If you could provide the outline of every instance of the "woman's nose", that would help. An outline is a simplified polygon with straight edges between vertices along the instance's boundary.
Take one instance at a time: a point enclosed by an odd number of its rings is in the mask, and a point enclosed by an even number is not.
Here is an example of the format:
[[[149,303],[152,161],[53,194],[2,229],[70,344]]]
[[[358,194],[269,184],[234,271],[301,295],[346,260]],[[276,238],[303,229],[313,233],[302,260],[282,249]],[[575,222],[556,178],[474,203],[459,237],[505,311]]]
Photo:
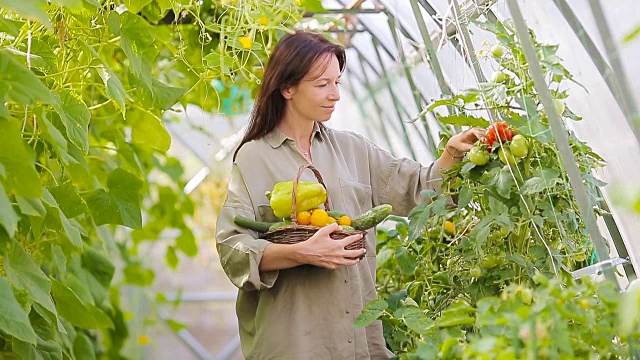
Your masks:
[[[329,99],[333,101],[339,101],[340,99],[340,90],[338,86],[339,85],[335,85],[329,95]]]

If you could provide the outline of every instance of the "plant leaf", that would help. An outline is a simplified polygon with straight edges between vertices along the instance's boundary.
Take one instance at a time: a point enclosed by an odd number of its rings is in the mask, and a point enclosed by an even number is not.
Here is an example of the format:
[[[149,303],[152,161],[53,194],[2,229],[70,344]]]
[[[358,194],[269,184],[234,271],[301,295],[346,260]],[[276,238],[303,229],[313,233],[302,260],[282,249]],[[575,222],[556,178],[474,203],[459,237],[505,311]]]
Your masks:
[[[91,112],[81,98],[74,92],[62,89],[57,95],[60,100],[54,106],[66,130],[68,139],[86,154],[88,153],[89,144],[88,133],[88,127],[91,116]]]
[[[43,194],[43,200],[54,210],[50,212],[60,223],[60,225],[64,231],[64,233],[67,237],[72,245],[82,249],[83,244],[81,236],[79,229],[74,226],[69,220],[59,207],[55,199],[51,193],[45,187]]]
[[[178,264],[179,260],[176,253],[175,247],[172,246],[168,246],[165,255],[165,259],[170,268],[174,270],[176,269]]]
[[[14,236],[17,229],[18,222],[19,220],[18,216],[15,212],[11,203],[5,192],[4,188],[0,182],[0,225],[3,226],[10,237]]]
[[[54,315],[57,315],[55,307],[50,296],[51,288],[51,282],[29,255],[25,251],[20,244],[14,241],[11,245],[11,248],[4,260],[4,267],[7,277],[16,288],[27,291],[32,299]]]
[[[187,228],[183,228],[181,233],[176,239],[176,247],[180,250],[186,255],[192,257],[198,254],[198,248],[196,242],[196,240],[191,230]]]
[[[505,165],[500,171],[497,178],[496,185],[496,189],[498,193],[505,198],[510,198],[511,191],[511,187],[515,184],[509,165]]]
[[[114,34],[121,36],[121,47],[129,60],[129,69],[134,76],[141,84],[145,88],[152,91],[152,85],[151,62],[156,57],[158,50],[155,44],[155,38],[149,30],[149,25],[142,17],[130,12],[125,12],[121,14],[113,11],[108,18],[109,28]]]
[[[38,198],[42,196],[42,188],[32,155],[28,151],[21,136],[20,124],[16,121],[0,119],[0,145],[0,163],[4,168],[6,173],[5,178],[5,190],[9,193],[14,193],[25,197]],[[0,81],[0,88],[2,85],[2,81]]]
[[[146,107],[155,109],[166,110],[177,103],[180,99],[188,90],[183,88],[173,87],[165,84],[154,78],[152,81],[151,89],[144,91],[143,103]]]
[[[462,209],[466,207],[471,201],[472,199],[472,195],[473,195],[471,191],[468,187],[462,187],[462,188],[459,194],[458,203],[458,209]]]
[[[457,126],[465,126],[480,127],[485,128],[489,126],[490,122],[485,119],[466,115],[447,115],[449,116],[436,115],[437,119],[442,123]]]
[[[395,314],[396,317],[401,317],[404,322],[408,328],[422,335],[427,333],[431,331],[435,327],[435,323],[426,316],[423,310],[417,307],[413,306],[405,306],[401,308]]]
[[[73,218],[87,212],[88,208],[85,202],[78,194],[71,181],[68,181],[63,184],[58,186],[50,187],[49,190],[55,199],[60,209],[65,214],[67,218]]]
[[[107,95],[110,99],[114,100],[117,106],[120,110],[123,116],[126,114],[126,92],[120,80],[104,60],[100,56],[96,50],[85,41],[81,39],[81,42],[86,50],[94,56],[94,58],[100,61],[102,65],[97,67],[97,71],[105,86]]]
[[[114,74],[112,70],[107,68],[106,65],[104,65],[98,68],[98,72],[106,88],[106,93],[108,97],[115,101],[115,102],[123,115],[124,116],[126,112],[126,92],[119,78]]]
[[[8,19],[0,16],[0,32],[4,32],[11,36],[16,37],[18,36],[20,29],[27,21]]]
[[[62,6],[73,9],[78,9],[82,8],[82,0],[51,0],[51,2],[55,3]]]
[[[103,189],[99,189],[92,192],[84,199],[89,207],[97,225],[110,224],[118,224],[134,228],[141,228],[142,222],[140,204],[140,191],[143,184],[142,180],[131,173],[121,168],[118,168],[110,174],[107,182],[108,192]]]
[[[37,335],[37,345],[33,345],[19,340],[14,339],[12,342],[13,351],[24,359],[32,359],[63,360],[62,349],[58,343],[53,340],[44,340]]]
[[[310,12],[326,12],[326,10],[323,6],[321,0],[300,0],[299,3],[301,7]]]
[[[153,1],[151,0],[123,0],[124,3],[128,10],[133,13],[139,13],[141,9]]]
[[[406,247],[401,246],[396,249],[395,256],[399,266],[402,272],[406,274],[413,274],[415,270],[417,265],[417,261],[413,255],[407,251]]]
[[[0,0],[0,8],[12,10],[25,17],[39,21],[50,29],[51,25],[46,11],[47,7],[47,2],[44,0]],[[0,68],[0,73],[4,72]]]
[[[529,179],[524,183],[520,190],[521,194],[525,195],[529,195],[541,192],[554,186],[560,181],[558,172],[552,169],[547,169],[542,170],[539,174],[541,176],[536,176]]]
[[[4,109],[3,101],[12,100],[27,105],[31,105],[35,101],[41,101],[48,104],[53,104],[56,100],[52,93],[33,72],[24,65],[15,60],[9,51],[5,50],[0,50],[0,100],[0,104]],[[25,1],[15,1],[15,3],[25,3]],[[5,0],[0,0],[0,6]],[[28,0],[27,2],[34,0]]]
[[[73,354],[76,360],[96,360],[95,354],[95,350],[91,341],[84,333],[78,332],[75,340],[73,344]]]
[[[36,344],[37,340],[37,337],[30,323],[27,315],[16,299],[9,283],[4,277],[0,277],[0,327],[4,333],[31,344]]]
[[[160,120],[148,113],[141,111],[137,111],[129,114],[129,119],[132,123],[132,142],[136,144],[140,144],[159,151],[165,153],[169,150],[171,143],[171,137]]]
[[[365,327],[371,324],[379,318],[384,312],[388,307],[388,303],[384,300],[380,299],[376,299],[366,304],[364,308],[362,313],[355,319],[354,324],[355,327]]]
[[[82,256],[82,265],[104,288],[108,288],[115,273],[115,267],[112,262],[96,249],[87,246],[84,249]]]
[[[411,241],[417,239],[425,228],[429,219],[431,215],[431,204],[424,203],[413,209],[410,215],[410,219],[409,236],[408,240]],[[422,209],[418,210],[417,209],[422,206]]]
[[[42,202],[39,198],[25,198],[20,196],[16,196],[16,199],[21,212],[26,215],[40,217],[44,217],[47,213],[46,209]]]
[[[53,280],[52,292],[55,300],[56,300],[56,308],[60,316],[79,328],[88,329],[93,329],[97,328],[96,322],[91,312],[80,300],[72,290],[62,283],[57,280]]]

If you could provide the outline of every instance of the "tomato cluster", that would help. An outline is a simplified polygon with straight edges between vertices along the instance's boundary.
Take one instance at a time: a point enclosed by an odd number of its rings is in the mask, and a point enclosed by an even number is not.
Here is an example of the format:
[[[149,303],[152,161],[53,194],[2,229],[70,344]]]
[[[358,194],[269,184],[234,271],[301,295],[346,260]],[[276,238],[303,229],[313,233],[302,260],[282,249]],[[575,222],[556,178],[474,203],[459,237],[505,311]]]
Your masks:
[[[498,149],[498,157],[503,163],[513,165],[517,164],[519,158],[525,157],[528,153],[528,140],[522,135],[518,134],[504,122],[495,122],[486,129],[484,141],[478,144],[472,148],[468,155],[469,160],[474,164],[480,166],[487,164],[490,159],[490,154],[493,150]],[[487,147],[488,151],[483,150]]]
[[[499,143],[504,143],[511,140],[515,134],[513,130],[504,122],[495,122],[487,128],[485,135],[485,141],[489,146],[492,150],[494,143],[500,139]]]

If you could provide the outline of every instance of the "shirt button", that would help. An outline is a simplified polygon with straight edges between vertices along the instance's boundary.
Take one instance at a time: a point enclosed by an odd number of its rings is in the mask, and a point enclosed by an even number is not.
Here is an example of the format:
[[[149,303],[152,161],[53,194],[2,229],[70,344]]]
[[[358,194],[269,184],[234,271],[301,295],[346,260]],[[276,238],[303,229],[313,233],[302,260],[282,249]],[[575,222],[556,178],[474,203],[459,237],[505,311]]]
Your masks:
[[[350,314],[350,310],[346,310],[346,314]]]
[[[352,343],[352,339],[350,339],[349,338],[348,343]]]
[[[345,279],[344,282],[347,283],[348,283],[348,279]]]

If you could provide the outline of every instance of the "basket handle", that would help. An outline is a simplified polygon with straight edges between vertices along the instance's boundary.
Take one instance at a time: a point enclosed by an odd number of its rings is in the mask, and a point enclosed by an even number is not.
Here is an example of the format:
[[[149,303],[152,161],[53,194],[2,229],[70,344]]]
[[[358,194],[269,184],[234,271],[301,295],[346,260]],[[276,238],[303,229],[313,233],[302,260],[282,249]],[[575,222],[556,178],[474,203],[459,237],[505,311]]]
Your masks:
[[[313,172],[316,178],[321,185],[326,188],[326,186],[319,171],[309,163],[306,163],[299,168],[296,176],[293,183],[292,196],[292,208],[291,219],[293,223],[297,224],[297,189],[300,178],[304,170],[308,168]],[[330,211],[329,200],[328,195],[324,205],[326,211]]]

